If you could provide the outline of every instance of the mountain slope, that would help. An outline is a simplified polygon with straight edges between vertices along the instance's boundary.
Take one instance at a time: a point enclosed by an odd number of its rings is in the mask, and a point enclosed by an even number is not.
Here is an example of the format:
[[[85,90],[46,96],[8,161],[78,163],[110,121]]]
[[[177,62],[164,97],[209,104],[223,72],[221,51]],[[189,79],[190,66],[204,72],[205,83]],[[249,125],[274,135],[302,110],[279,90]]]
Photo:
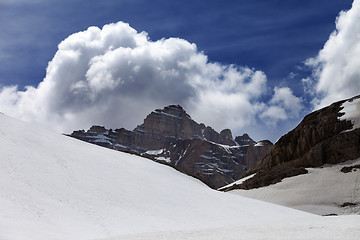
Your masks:
[[[358,125],[360,112],[360,96],[334,103],[331,105],[307,115],[297,127],[279,139],[268,154],[267,154],[246,172],[246,176],[256,173],[254,177],[250,178],[238,185],[233,185],[232,188],[251,189],[266,186],[277,183],[284,178],[307,173],[306,167],[319,167],[325,164],[335,164],[355,159],[360,157],[360,129]]]
[[[46,240],[125,239],[129,240],[134,239],[187,239],[191,240],[230,239],[275,239],[357,239],[359,235],[360,223],[359,219],[354,217],[326,218],[263,202],[212,190],[198,180],[180,173],[169,167],[135,156],[103,148],[44,130],[0,114],[0,207],[0,239],[12,240],[29,239]],[[294,236],[295,232],[302,233]]]
[[[360,214],[360,113],[360,96],[338,102],[308,115],[295,129],[287,134],[278,141],[270,152],[250,169],[245,178],[221,189],[227,191],[232,190],[236,194],[267,201],[322,215],[335,214]],[[248,189],[246,190],[235,190],[233,189]]]
[[[180,105],[171,105],[161,109],[157,109],[149,114],[145,119],[143,123],[139,125],[132,131],[127,130],[123,128],[114,130],[99,126],[93,126],[87,131],[82,130],[73,132],[70,136],[88,142],[113,149],[137,154],[162,163],[169,165],[182,172],[199,179],[212,188],[216,189],[222,186],[229,184],[242,176],[248,168],[252,166],[260,157],[269,151],[272,145],[271,141],[262,141],[257,143],[246,134],[242,136],[237,136],[234,140],[230,129],[224,129],[219,133],[210,127],[195,122]]]
[[[90,239],[135,233],[200,229],[230,226],[239,226],[246,223],[258,224],[278,220],[304,218],[314,218],[310,215],[274,205],[256,201],[212,190],[198,180],[180,173],[171,168],[140,157],[119,152],[100,147],[71,138],[43,130],[0,114],[0,207],[0,239]]]
[[[264,187],[248,190],[234,190],[230,193],[274,203],[304,211],[310,212],[316,214],[323,215],[338,214],[336,215],[349,214],[360,214],[360,158],[337,164],[327,164],[318,168],[305,168],[309,173],[284,179],[278,183]],[[344,169],[350,170],[344,172]],[[352,165],[356,167],[351,168]]]

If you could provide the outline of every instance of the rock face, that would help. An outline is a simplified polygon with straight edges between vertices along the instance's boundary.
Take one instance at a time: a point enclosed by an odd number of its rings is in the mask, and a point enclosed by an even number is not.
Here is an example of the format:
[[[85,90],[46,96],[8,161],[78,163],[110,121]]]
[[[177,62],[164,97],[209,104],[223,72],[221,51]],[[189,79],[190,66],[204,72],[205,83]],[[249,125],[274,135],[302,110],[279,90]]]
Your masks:
[[[273,146],[273,144],[268,140],[265,140],[257,142],[251,143],[250,143],[246,154],[245,161],[245,165],[250,167],[254,165],[259,159],[259,156],[263,156],[270,151]]]
[[[138,154],[153,160],[172,166],[180,171],[199,179],[211,187],[215,189],[230,183],[242,176],[248,168],[252,166],[261,156],[270,150],[272,143],[268,141],[262,141],[257,143],[246,134],[242,136],[237,136],[234,141],[231,131],[228,129],[223,130],[219,133],[210,127],[195,122],[180,105],[172,105],[161,109],[157,109],[148,115],[142,124],[138,125],[132,132],[123,128],[114,130],[99,126],[93,126],[87,131],[82,130],[74,132],[69,136],[112,149]]]
[[[333,164],[339,163],[360,157],[360,128],[353,128],[354,123],[351,121],[342,117],[345,113],[343,112],[344,104],[353,104],[352,114],[358,116],[360,112],[360,95],[353,98],[337,102],[329,106],[314,112],[306,116],[300,124],[294,129],[279,139],[270,152],[252,166],[244,176],[248,176],[255,173],[257,174],[239,185],[232,186],[232,189],[236,188],[249,189],[265,186],[281,181],[283,178],[293,176],[300,174],[307,173],[306,167],[319,167],[326,163]]]
[[[214,143],[200,138],[193,138],[191,139],[182,139],[174,141],[159,152],[147,151],[143,156],[159,161],[163,161],[183,172],[198,178],[214,189],[218,188],[234,181],[244,174],[246,170],[256,162],[261,156],[269,151],[272,145],[268,140],[266,145],[261,145],[255,146],[256,143],[250,145],[246,144],[232,146]]]

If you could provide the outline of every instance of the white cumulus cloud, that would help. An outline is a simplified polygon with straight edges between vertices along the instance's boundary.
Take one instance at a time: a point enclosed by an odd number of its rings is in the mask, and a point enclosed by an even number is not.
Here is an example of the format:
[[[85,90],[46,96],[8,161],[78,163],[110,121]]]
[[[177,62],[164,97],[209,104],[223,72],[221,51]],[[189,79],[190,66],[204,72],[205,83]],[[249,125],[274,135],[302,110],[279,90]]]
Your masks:
[[[263,72],[245,67],[210,62],[205,54],[199,51],[196,45],[180,38],[170,38],[151,41],[146,32],[138,32],[126,23],[119,22],[106,25],[101,29],[97,27],[90,27],[84,31],[73,34],[61,42],[55,55],[48,65],[45,79],[36,87],[28,87],[24,90],[20,90],[15,86],[5,86],[0,89],[0,111],[27,121],[43,124],[63,132],[70,132],[75,129],[86,128],[94,124],[100,124],[113,128],[124,127],[132,129],[144,119],[145,115],[156,109],[171,104],[181,104],[196,121],[212,126],[216,129],[229,128],[240,131],[257,121],[261,115],[276,121],[291,118],[297,115],[301,108],[301,103],[288,88],[275,88],[273,97],[269,104],[261,101],[262,97],[269,95],[266,76]],[[277,111],[282,111],[281,114],[272,114]]]
[[[315,58],[308,59],[305,63],[314,69],[314,76],[313,80],[315,86],[314,90],[317,96],[314,100],[315,108],[319,108],[327,105],[335,101],[347,98],[360,94],[360,9],[360,0],[354,0],[351,10],[345,11],[341,11],[336,21],[336,29],[330,36],[323,48]],[[304,82],[308,86],[313,86],[309,82],[309,78]]]
[[[266,110],[261,113],[260,117],[271,125],[275,125],[278,121],[287,119],[291,118],[295,118],[299,117],[299,114],[303,107],[301,99],[293,95],[293,93],[291,89],[287,87],[275,87],[273,96],[269,102],[269,106]]]

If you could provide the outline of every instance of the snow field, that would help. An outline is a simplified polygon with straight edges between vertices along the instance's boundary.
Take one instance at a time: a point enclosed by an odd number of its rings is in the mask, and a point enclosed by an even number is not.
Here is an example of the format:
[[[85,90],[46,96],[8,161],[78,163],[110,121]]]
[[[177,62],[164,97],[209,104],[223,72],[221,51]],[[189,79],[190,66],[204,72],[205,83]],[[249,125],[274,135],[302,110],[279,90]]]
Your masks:
[[[284,179],[279,183],[265,187],[249,190],[234,190],[230,193],[274,203],[304,211],[320,215],[334,214],[360,214],[360,169],[345,173],[341,172],[341,168],[348,166],[352,166],[360,164],[360,157],[359,159],[347,161],[343,163],[334,165],[327,164],[319,168],[307,168],[309,174],[300,175],[293,177]],[[357,204],[357,206],[340,207],[347,202]]]
[[[320,232],[331,232],[334,226],[346,228],[346,240],[359,235],[360,221],[348,221],[341,218],[326,218],[284,207],[227,193],[214,191],[195,179],[182,174],[171,168],[140,157],[111,150],[77,140],[30,125],[0,114],[0,240],[46,240],[129,239],[242,239],[270,239],[266,236],[282,235],[288,239],[290,234],[298,229],[314,233],[310,228],[319,226]],[[274,234],[273,228],[279,232]]]
[[[109,238],[97,239],[95,240],[169,240],[220,240],[224,239],[229,240],[289,240],[289,239],[296,240],[346,240],[358,240],[360,235],[360,225],[358,216],[343,216],[339,217],[324,217],[320,219],[310,221],[282,222],[253,225],[247,225],[232,227],[215,228],[189,231],[160,232],[150,233],[146,233]]]

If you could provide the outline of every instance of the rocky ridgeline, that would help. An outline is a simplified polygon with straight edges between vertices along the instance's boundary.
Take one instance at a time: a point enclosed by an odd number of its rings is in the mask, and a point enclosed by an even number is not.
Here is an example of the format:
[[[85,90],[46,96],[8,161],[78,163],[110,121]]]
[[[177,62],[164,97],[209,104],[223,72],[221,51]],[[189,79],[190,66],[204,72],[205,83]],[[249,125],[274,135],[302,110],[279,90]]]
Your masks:
[[[212,188],[218,188],[234,181],[241,177],[245,172],[249,168],[263,155],[269,151],[272,146],[271,142],[266,140],[257,143],[246,134],[242,136],[238,136],[234,139],[230,130],[228,129],[223,130],[219,133],[210,127],[196,122],[191,118],[181,106],[172,105],[161,109],[157,109],[148,115],[145,119],[143,124],[139,125],[132,131],[127,130],[123,128],[114,130],[99,126],[93,126],[87,131],[82,130],[73,132],[70,136],[84,141],[120,151],[134,153],[171,166],[182,172],[195,177],[201,180]]]
[[[307,173],[306,167],[319,167],[325,164],[335,164],[360,157],[360,128],[353,129],[354,124],[350,120],[342,119],[344,112],[342,112],[344,102],[350,103],[358,100],[360,96],[337,102],[329,106],[314,112],[306,116],[300,124],[294,129],[279,139],[270,151],[250,168],[244,176],[248,176],[255,173],[255,176],[245,181],[238,185],[234,185],[226,190],[237,189],[249,189],[261,187],[276,183],[287,177]],[[359,115],[360,107],[358,102],[354,110]]]

